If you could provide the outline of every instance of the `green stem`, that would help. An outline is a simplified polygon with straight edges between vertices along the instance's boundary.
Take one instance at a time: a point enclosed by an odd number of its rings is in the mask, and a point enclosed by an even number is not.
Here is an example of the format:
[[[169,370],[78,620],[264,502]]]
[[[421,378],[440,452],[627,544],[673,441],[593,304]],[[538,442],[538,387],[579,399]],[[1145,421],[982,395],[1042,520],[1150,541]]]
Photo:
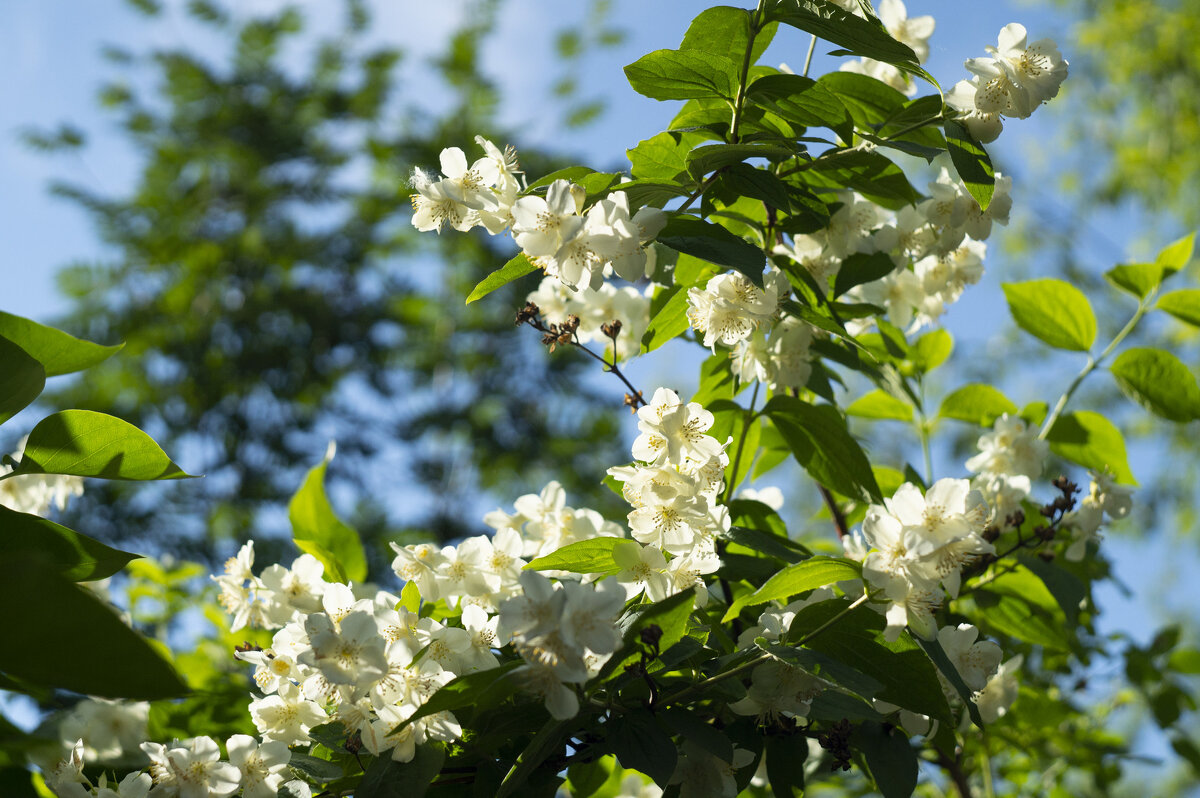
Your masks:
[[[729,135],[728,139],[729,143],[739,143],[739,130],[746,92],[754,42],[762,26],[762,19],[765,9],[766,0],[759,0],[758,7],[753,15],[739,75],[739,84],[733,110]]]
[[[818,38],[815,34],[813,34],[810,41],[805,60],[803,70],[801,74],[806,77],[808,75],[814,54],[815,48]]]
[[[1150,304],[1155,297],[1156,291],[1152,291],[1140,303],[1132,317],[1098,356],[1094,358],[1089,355],[1087,362],[1068,387],[1044,422],[1038,436],[1039,440],[1045,439],[1054,424],[1062,414],[1067,404],[1086,377],[1096,369],[1135,328],[1140,320],[1150,308]]]
[[[919,423],[919,432],[922,449],[925,474],[927,485],[932,485],[933,481],[933,472],[930,442],[930,430],[926,419],[922,413]]]
[[[740,435],[735,457],[731,464],[730,477],[726,486],[723,504],[728,504],[737,481],[739,465],[750,425],[756,416],[755,407],[761,383],[755,382],[749,406],[746,410],[743,423],[743,428]]]

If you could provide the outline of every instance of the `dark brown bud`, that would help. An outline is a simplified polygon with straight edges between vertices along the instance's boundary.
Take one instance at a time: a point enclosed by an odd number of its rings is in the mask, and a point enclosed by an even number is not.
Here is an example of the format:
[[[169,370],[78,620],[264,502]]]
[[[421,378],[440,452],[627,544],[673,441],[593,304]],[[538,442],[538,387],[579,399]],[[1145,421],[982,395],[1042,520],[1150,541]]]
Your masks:
[[[1013,527],[1020,527],[1025,522],[1026,518],[1022,509],[1018,509],[1006,517],[1005,522],[1006,526]]]
[[[541,312],[537,305],[531,302],[527,302],[525,306],[519,310],[516,315],[516,326],[526,323],[532,323]]]
[[[622,324],[620,320],[614,320],[612,321],[601,325],[601,331],[607,338],[616,339],[622,328]]]
[[[240,645],[235,645],[234,650],[239,653],[245,653],[253,651],[263,651],[262,647],[247,641]]]
[[[1038,552],[1039,558],[1046,562],[1052,562],[1055,558],[1055,552],[1051,550],[1047,549],[1043,549]]]
[[[994,526],[988,526],[983,531],[981,536],[982,536],[984,540],[990,543],[995,542],[1001,534],[999,529]]]

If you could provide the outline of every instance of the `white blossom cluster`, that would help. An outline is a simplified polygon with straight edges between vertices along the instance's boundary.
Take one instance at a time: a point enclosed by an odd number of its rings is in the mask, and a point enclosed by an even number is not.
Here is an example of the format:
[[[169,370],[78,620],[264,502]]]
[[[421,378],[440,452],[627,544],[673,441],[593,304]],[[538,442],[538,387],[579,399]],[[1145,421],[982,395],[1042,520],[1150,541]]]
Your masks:
[[[706,433],[715,421],[711,413],[696,403],[683,403],[673,390],[658,388],[649,404],[637,410],[639,434],[631,448],[636,464],[611,468],[608,473],[622,483],[622,495],[634,509],[627,515],[632,537],[642,548],[621,547],[613,554],[624,569],[617,579],[628,583],[631,597],[643,591],[653,600],[688,589],[695,589],[699,603],[708,600],[702,575],[715,572],[721,565],[715,549],[715,538],[730,528],[728,508],[718,503],[729,458],[725,450],[730,441],[723,443]]]
[[[64,760],[45,775],[46,785],[60,798],[221,798],[239,793],[244,798],[275,798],[285,786],[294,797],[309,798],[312,792],[305,782],[296,779],[284,784],[284,773],[292,755],[286,743],[278,742],[261,743],[249,735],[232,735],[225,744],[229,760],[222,761],[218,744],[211,737],[198,737],[165,745],[148,742],[141,744],[141,749],[150,760],[149,774],[140,770],[129,773],[118,782],[109,783],[103,773],[93,785],[83,773],[85,761],[83,740],[77,740]]]
[[[981,536],[989,516],[988,508],[981,495],[963,479],[943,479],[934,483],[926,493],[912,483],[905,483],[882,505],[870,505],[861,527],[865,552],[862,575],[872,588],[881,591],[888,604],[886,638],[894,641],[906,626],[923,638],[932,639],[937,633],[933,613],[942,602],[943,589],[953,597],[957,597],[961,582],[961,568],[985,554],[994,553],[994,547]]]
[[[0,504],[14,511],[43,516],[52,508],[63,511],[70,499],[83,493],[83,478],[75,476],[51,474],[23,474],[0,479]],[[12,456],[14,460],[20,461],[28,437],[21,440]],[[15,468],[7,463],[0,463],[0,477],[13,472]]]
[[[971,79],[958,82],[946,95],[947,104],[963,113],[963,120],[973,136],[983,143],[994,141],[1002,130],[1002,117],[1026,119],[1042,104],[1055,97],[1068,74],[1069,63],[1062,58],[1055,42],[1047,37],[1029,44],[1025,27],[1017,23],[1010,23],[999,32],[997,47],[986,47],[989,56],[966,60],[965,67],[974,75]]]
[[[808,349],[812,339],[812,329],[806,322],[780,313],[780,307],[790,294],[790,286],[780,270],[772,266],[764,275],[764,286],[760,289],[742,274],[730,273],[716,275],[709,279],[703,288],[696,286],[689,289],[687,314],[690,326],[703,336],[703,344],[715,352],[717,343],[733,347],[731,364],[734,374],[743,382],[758,380],[775,390],[804,387],[812,370]]]
[[[520,575],[522,593],[505,601],[500,608],[498,631],[502,639],[510,638],[524,661],[513,673],[525,689],[541,698],[552,716],[559,719],[571,718],[579,712],[578,696],[567,684],[581,685],[596,675],[621,642],[615,627],[616,616],[625,608],[625,592],[615,580],[607,578],[593,584],[567,580],[554,582],[533,570]]]
[[[937,177],[927,185],[929,197],[915,206],[908,206],[894,213],[851,192],[840,192],[841,206],[831,217],[828,227],[810,235],[796,235],[790,245],[777,245],[776,254],[788,257],[805,267],[820,285],[827,286],[837,276],[845,259],[852,255],[886,253],[896,267],[882,278],[856,286],[845,294],[845,301],[863,302],[885,308],[890,321],[910,334],[935,322],[969,285],[981,279],[986,248],[983,240],[990,236],[993,223],[1005,224],[1009,221],[1011,179],[997,174],[994,195],[988,209],[984,212],[949,165],[947,156],[941,156],[932,163],[938,170]],[[866,329],[870,321],[854,320],[846,326],[854,335]]]
[[[64,750],[69,752],[78,739],[82,741],[82,757],[87,762],[119,763],[135,758],[140,759],[139,746],[146,740],[150,705],[143,701],[128,701],[89,697],[80,701],[63,716],[58,725],[58,734]]]
[[[534,193],[521,196],[524,189],[515,152],[511,147],[502,152],[485,138],[475,137],[486,155],[469,165],[461,148],[445,148],[440,155],[442,175],[439,179],[417,168],[412,175],[413,226],[422,231],[441,231],[446,225],[463,232],[481,226],[494,236],[508,230],[529,260],[573,289],[584,286],[598,291],[605,277],[615,274],[631,282],[649,276],[654,267],[653,250],[647,246],[667,222],[665,212],[648,206],[632,213],[626,193],[615,190],[585,209],[586,189],[565,179],[554,180],[547,188],[544,197]]]
[[[979,453],[966,461],[966,468],[977,475],[972,481],[972,487],[980,492],[992,510],[992,523],[1002,524],[1007,517],[1021,508],[1021,503],[1032,493],[1032,481],[1041,475],[1049,452],[1049,444],[1038,437],[1038,429],[1019,418],[1005,414],[994,421],[993,432],[982,434],[977,443]]]
[[[576,334],[580,343],[585,344],[595,341],[611,342],[601,326],[618,320],[621,326],[616,342],[616,360],[627,360],[639,354],[641,341],[650,321],[650,296],[630,286],[619,288],[608,282],[602,283],[597,291],[589,287],[573,291],[555,277],[546,276],[536,290],[528,295],[527,300],[537,306],[544,321],[549,324],[564,324],[572,314],[581,320]],[[647,290],[654,289],[652,283]]]

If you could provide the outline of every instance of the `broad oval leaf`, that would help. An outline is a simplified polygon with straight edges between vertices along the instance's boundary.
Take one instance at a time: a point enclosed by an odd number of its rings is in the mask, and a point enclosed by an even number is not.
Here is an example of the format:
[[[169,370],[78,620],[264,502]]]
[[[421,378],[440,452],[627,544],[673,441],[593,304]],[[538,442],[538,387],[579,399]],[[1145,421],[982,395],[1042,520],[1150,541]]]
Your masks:
[[[939,417],[960,420],[986,427],[991,427],[997,419],[1006,414],[1014,416],[1018,414],[1018,407],[995,387],[986,384],[972,383],[959,388],[944,398],[938,413]]]
[[[37,398],[44,388],[46,375],[42,364],[21,347],[4,337],[0,337],[0,423],[5,422]]]
[[[908,404],[881,390],[876,389],[857,399],[846,408],[846,414],[864,418],[910,422],[913,417],[913,408]]]
[[[115,612],[86,590],[35,558],[19,556],[0,559],[0,600],[7,606],[21,608],[8,617],[6,632],[16,644],[0,646],[0,671],[36,684],[102,697],[153,700],[181,695],[188,689],[169,663],[147,642],[122,621]]]
[[[1114,267],[1105,273],[1105,278],[1115,286],[1139,299],[1143,299],[1159,286],[1172,272],[1157,264],[1123,264]]]
[[[667,291],[669,296],[658,312],[654,314],[642,338],[642,353],[654,350],[685,332],[689,328],[687,288],[676,285]]]
[[[1182,289],[1163,295],[1157,300],[1155,307],[1194,327],[1200,327],[1200,289]]]
[[[828,87],[809,78],[790,74],[773,74],[758,78],[747,89],[747,101],[780,116],[787,121],[807,127],[821,126],[833,128],[845,123],[847,116],[846,108]]]
[[[1109,471],[1119,483],[1137,485],[1136,481],[1129,467],[1125,444],[1120,430],[1102,415],[1088,411],[1079,411],[1060,416],[1045,436],[1053,453],[1098,473]]]
[[[77,338],[54,328],[43,325],[23,317],[0,311],[0,335],[18,345],[43,366],[46,378],[79,371],[104,361],[123,348],[124,344],[105,346]]]
[[[907,358],[912,369],[917,373],[926,373],[936,368],[946,361],[953,351],[954,343],[952,335],[944,329],[935,329],[923,335],[911,345]]]
[[[1159,252],[1154,263],[1171,273],[1183,270],[1192,258],[1194,247],[1195,234],[1193,233],[1169,245]]]
[[[1093,344],[1096,334],[1096,320],[1089,301],[1077,288],[1061,280],[1047,278],[1018,283],[1007,283],[1002,285],[1012,316],[1019,327],[1053,347],[1073,351],[1088,351]]]
[[[501,268],[490,274],[473,289],[466,299],[467,304],[476,301],[507,284],[536,270],[537,266],[526,258],[524,254],[520,254],[510,260]]]
[[[22,557],[37,561],[71,581],[86,581],[107,578],[123,568],[128,562],[140,556],[135,554],[114,549],[92,538],[38,516],[19,512],[0,506],[0,558],[7,559]]]
[[[783,23],[815,35],[819,38],[843,47],[857,55],[896,65],[914,69],[919,67],[919,61],[911,48],[895,39],[876,21],[864,19],[848,12],[829,0],[770,0],[766,5],[766,19]]]
[[[841,581],[861,579],[861,564],[847,559],[830,557],[814,557],[786,567],[773,576],[755,592],[738,598],[730,607],[721,622],[727,622],[736,617],[744,607],[755,606],[776,600],[784,600],[801,593]]]
[[[827,405],[810,405],[790,396],[774,396],[763,409],[787,443],[797,461],[821,484],[847,497],[870,502],[881,502],[882,498],[866,455],[846,428],[844,420],[834,407]]]
[[[126,421],[101,413],[84,410],[65,410],[47,417],[38,423],[30,433],[16,473],[21,474],[43,473],[130,480],[151,480],[189,478],[146,433]]]
[[[974,139],[962,123],[948,118],[943,124],[950,156],[955,169],[970,193],[983,211],[987,210],[993,196],[995,187],[995,173],[988,153],[980,143]]]
[[[656,100],[678,100],[695,98],[718,97],[733,100],[738,82],[738,65],[730,58],[694,50],[676,50],[662,49],[650,53],[624,68],[624,72],[632,88],[640,94]]]
[[[615,574],[621,570],[613,558],[613,549],[626,539],[611,537],[599,537],[574,542],[536,559],[524,566],[524,570],[558,570],[584,574]]]
[[[704,53],[726,57],[735,63],[742,63],[752,30],[752,19],[750,10],[725,6],[718,6],[704,10],[693,19],[688,28],[679,49],[700,51]],[[756,32],[750,55],[750,64],[755,63],[770,43],[777,28],[773,23]]]
[[[661,244],[677,251],[717,265],[731,268],[743,274],[759,287],[763,286],[763,273],[765,258],[763,251],[722,227],[693,216],[677,215],[672,218],[660,233],[657,239]]]
[[[1200,391],[1190,370],[1174,355],[1164,350],[1147,348],[1132,348],[1123,352],[1109,367],[1121,390],[1132,399],[1160,417],[1182,423],[1200,417]]]
[[[431,783],[441,770],[445,760],[445,749],[442,743],[428,741],[415,747],[413,758],[409,762],[401,763],[386,755],[376,757],[367,767],[353,793],[356,798],[420,798],[426,794]]]
[[[367,576],[367,564],[361,540],[357,532],[338,518],[327,497],[324,487],[325,473],[334,453],[332,443],[323,461],[310,470],[301,486],[289,502],[288,514],[296,547],[318,559],[325,566],[327,578],[340,582],[363,582]]]

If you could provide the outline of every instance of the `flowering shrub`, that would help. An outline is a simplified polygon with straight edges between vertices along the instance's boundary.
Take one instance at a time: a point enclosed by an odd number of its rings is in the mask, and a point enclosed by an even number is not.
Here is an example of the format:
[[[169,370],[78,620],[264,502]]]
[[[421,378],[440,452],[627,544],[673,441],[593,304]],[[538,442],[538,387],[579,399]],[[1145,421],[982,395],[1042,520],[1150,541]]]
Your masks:
[[[1059,751],[1051,738],[1018,739],[1043,721],[1018,719],[1024,703],[1043,718],[1080,709],[1050,688],[1101,647],[1092,639],[1092,584],[1107,575],[1097,542],[1104,522],[1129,515],[1133,482],[1120,430],[1097,412],[1070,408],[1078,385],[1105,361],[1123,392],[1156,415],[1178,423],[1200,418],[1200,391],[1186,366],[1162,348],[1119,348],[1146,313],[1159,308],[1190,325],[1200,319],[1195,291],[1158,292],[1191,259],[1191,238],[1167,247],[1153,264],[1119,265],[1106,276],[1138,303],[1127,324],[1095,355],[1097,322],[1086,297],[1068,283],[1047,278],[1003,287],[1017,326],[1054,348],[1089,354],[1058,402],[1017,405],[989,384],[963,384],[932,405],[924,378],[948,359],[953,342],[937,321],[982,273],[992,226],[1008,223],[1011,180],[996,173],[983,145],[1057,95],[1068,68],[1054,43],[1011,23],[945,96],[922,66],[935,23],[887,0],[875,10],[857,0],[765,0],[754,10],[718,6],[697,16],[677,50],[657,50],[625,68],[632,88],[653,99],[686,101],[670,128],[629,150],[629,176],[574,167],[528,182],[515,151],[477,137],[478,159],[453,146],[443,150],[439,173],[413,171],[413,226],[427,232],[509,235],[520,253],[477,286],[468,303],[536,270],[544,275],[515,320],[540,332],[547,348],[578,347],[621,380],[638,425],[629,463],[614,463],[605,480],[630,506],[623,520],[573,506],[555,481],[482,519],[493,530],[449,546],[394,544],[394,591],[370,582],[358,536],[334,514],[322,487],[328,458],[312,471],[288,508],[301,557],[259,568],[250,542],[214,578],[232,631],[265,629],[269,636],[234,651],[255,683],[246,711],[258,735],[134,743],[144,705],[81,704],[61,729],[67,753],[44,781],[59,796],[262,796],[447,794],[579,796],[789,794],[814,782],[841,778],[846,791],[911,795],[922,778],[971,794],[973,783],[1020,785],[1019,745],[1084,769],[1087,756]],[[33,429],[2,500],[26,511],[62,501],[76,483],[15,483],[36,474],[136,478],[183,475],[135,431],[70,410]],[[648,400],[620,368],[680,337],[708,352],[693,398],[656,385]],[[130,557],[35,517],[5,510],[4,517],[68,543],[74,559],[33,563],[59,582],[110,575]],[[756,62],[780,25],[800,29],[858,59],[818,79]],[[911,424],[924,450],[924,468],[872,461],[850,428],[850,419]],[[929,437],[948,420],[979,426],[978,450],[955,476],[934,479]],[[70,678],[52,684],[98,695],[161,699],[169,685]],[[787,530],[779,504],[808,489],[822,496],[828,515]],[[785,495],[743,488],[790,458],[808,475]],[[148,769],[99,776],[93,767],[140,754]],[[40,684],[47,680],[5,653],[2,670]],[[1048,474],[1088,469],[1088,489]],[[37,372],[37,341],[12,338]],[[1083,747],[1102,744],[1078,730]]]

